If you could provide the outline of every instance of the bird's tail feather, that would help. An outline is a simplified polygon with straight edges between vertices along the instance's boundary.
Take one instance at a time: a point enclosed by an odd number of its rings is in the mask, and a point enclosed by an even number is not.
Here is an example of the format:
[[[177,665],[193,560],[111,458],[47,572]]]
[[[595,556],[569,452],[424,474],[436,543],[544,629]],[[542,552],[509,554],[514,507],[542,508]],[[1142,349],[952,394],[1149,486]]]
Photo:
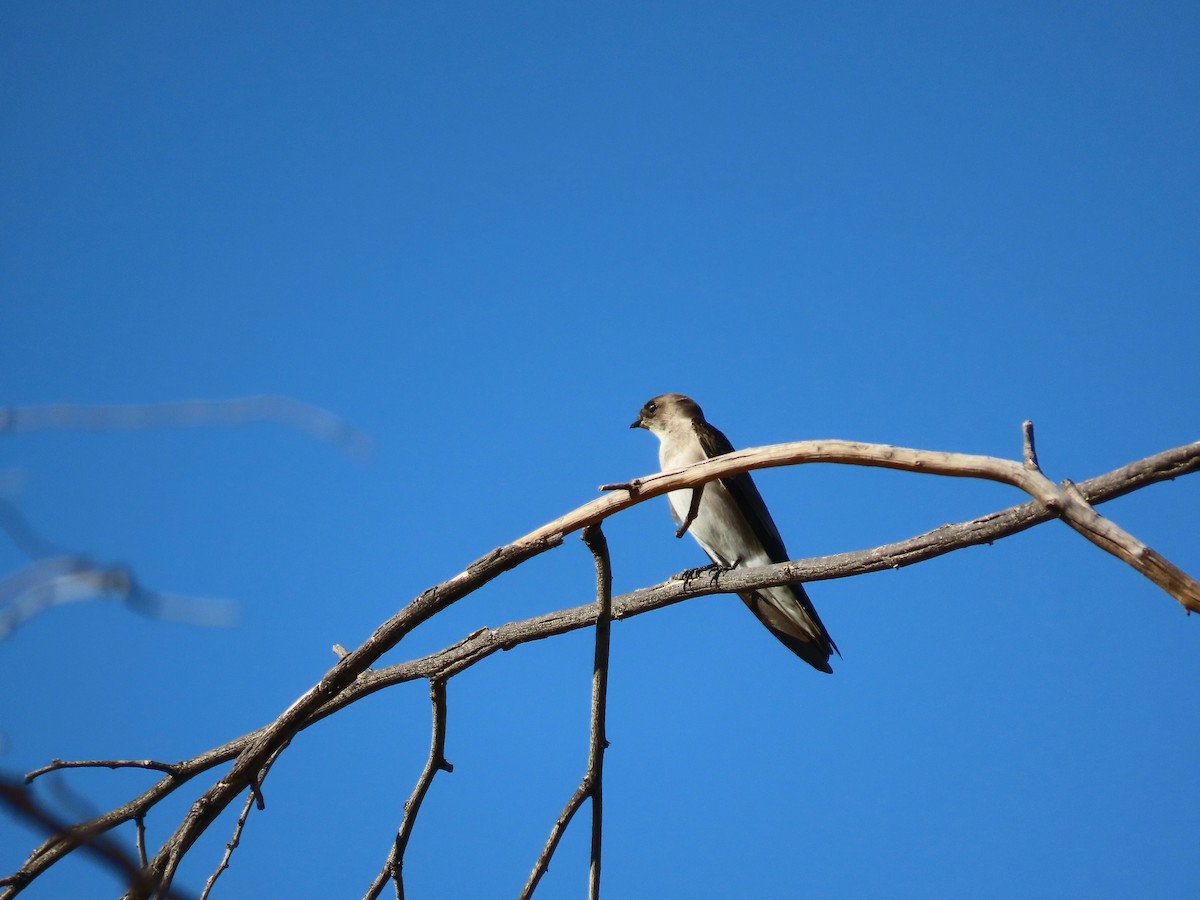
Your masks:
[[[840,654],[803,589],[799,584],[770,589],[776,592],[787,591],[787,597],[776,599],[765,591],[752,591],[738,594],[763,625],[794,653],[817,670],[828,673],[833,671],[829,663],[831,652]],[[788,604],[792,609],[785,611],[781,606],[781,601]]]

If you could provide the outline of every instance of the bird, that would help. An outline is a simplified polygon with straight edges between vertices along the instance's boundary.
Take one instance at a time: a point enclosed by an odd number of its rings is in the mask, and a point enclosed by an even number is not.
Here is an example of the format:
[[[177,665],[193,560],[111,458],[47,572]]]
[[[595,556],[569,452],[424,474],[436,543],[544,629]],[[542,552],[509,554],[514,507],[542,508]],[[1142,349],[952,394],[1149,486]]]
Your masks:
[[[760,566],[784,562],[790,559],[778,530],[749,472],[712,481],[699,488],[671,491],[668,496],[673,517],[678,525],[677,538],[689,531],[715,565],[721,568]],[[698,403],[681,393],[665,393],[645,402],[631,428],[644,428],[659,439],[659,463],[664,471],[731,453],[734,448],[724,434],[707,421]],[[829,657],[838,650],[800,583],[742,591],[739,596],[764,626],[790,650],[819,671],[832,674]]]

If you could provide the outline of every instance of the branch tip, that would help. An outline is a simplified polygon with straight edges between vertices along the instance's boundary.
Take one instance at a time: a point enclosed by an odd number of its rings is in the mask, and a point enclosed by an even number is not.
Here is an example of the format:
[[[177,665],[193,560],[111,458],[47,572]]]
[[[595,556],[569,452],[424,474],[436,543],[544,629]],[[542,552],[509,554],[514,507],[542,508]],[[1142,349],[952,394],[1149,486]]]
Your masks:
[[[1034,435],[1034,425],[1032,420],[1026,420],[1022,424],[1024,465],[1028,469],[1040,472],[1040,468],[1036,453]]]
[[[636,479],[626,482],[622,482],[603,484],[598,487],[598,491],[603,492],[609,492],[617,490],[625,490],[629,492],[631,496],[637,496],[641,488],[641,479]]]

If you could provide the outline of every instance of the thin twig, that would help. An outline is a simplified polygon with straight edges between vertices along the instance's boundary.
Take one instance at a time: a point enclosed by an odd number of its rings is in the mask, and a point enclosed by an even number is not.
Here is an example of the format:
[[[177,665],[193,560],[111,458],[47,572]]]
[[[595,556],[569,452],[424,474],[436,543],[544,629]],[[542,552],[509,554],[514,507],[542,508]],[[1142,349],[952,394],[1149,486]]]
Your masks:
[[[596,629],[589,751],[587,766],[580,784],[557,819],[528,879],[520,895],[521,900],[529,900],[545,872],[567,826],[584,801],[590,797],[592,804],[592,826],[589,877],[589,899],[595,900],[599,898],[602,841],[602,780],[604,751],[608,744],[605,735],[606,708],[612,596],[611,591],[612,578],[608,546],[599,524],[584,527],[582,537],[594,556],[597,582]]]
[[[90,760],[66,761],[59,759],[54,759],[49,764],[25,774],[24,779],[27,784],[39,777],[48,773],[70,768],[106,768],[110,769],[127,768],[136,768],[159,771],[172,776],[179,770],[179,764],[165,763],[153,760]]]
[[[390,877],[395,886],[397,900],[405,900],[402,872],[404,855],[422,803],[431,784],[438,771],[453,772],[453,765],[444,757],[447,717],[446,681],[435,679],[430,681],[430,695],[432,707],[432,732],[431,747],[426,763],[409,800],[405,803],[403,819],[385,865],[364,896],[364,900],[375,900],[380,894]]]
[[[261,792],[256,789],[252,789],[247,792],[247,796],[241,812],[238,817],[231,839],[227,842],[225,851],[217,867],[207,880],[199,900],[207,900],[218,878],[230,865],[233,853],[240,844],[240,839],[252,809],[256,807],[263,810]],[[268,761],[256,782],[256,786],[261,786],[272,766],[284,748],[280,748],[272,758]],[[143,866],[145,866],[144,855]]]
[[[603,803],[602,799],[604,754],[609,745],[606,734],[606,714],[612,604],[612,580],[611,561],[606,539],[599,524],[583,529],[582,537],[594,556],[597,582],[597,615],[588,771],[584,778],[590,780],[592,820],[591,853],[589,872],[589,900],[599,900],[601,863]]]
[[[253,793],[248,792],[245,802],[236,822],[233,834],[217,867],[207,880],[200,896],[200,900],[207,900],[217,880],[222,872],[229,868],[233,852],[240,844],[240,838],[251,811],[255,804]]]
[[[134,819],[136,834],[136,846],[138,857],[140,867],[144,869],[148,863],[146,845],[145,815],[139,814]]]

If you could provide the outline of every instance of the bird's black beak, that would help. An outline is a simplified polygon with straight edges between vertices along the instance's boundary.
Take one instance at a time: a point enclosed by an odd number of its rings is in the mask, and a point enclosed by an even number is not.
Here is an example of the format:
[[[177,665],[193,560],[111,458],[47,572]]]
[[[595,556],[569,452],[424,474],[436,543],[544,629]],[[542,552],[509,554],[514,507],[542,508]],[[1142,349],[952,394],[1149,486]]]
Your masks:
[[[631,429],[636,428],[643,428],[645,427],[642,420],[640,416],[637,420],[636,420],[629,426]]]

